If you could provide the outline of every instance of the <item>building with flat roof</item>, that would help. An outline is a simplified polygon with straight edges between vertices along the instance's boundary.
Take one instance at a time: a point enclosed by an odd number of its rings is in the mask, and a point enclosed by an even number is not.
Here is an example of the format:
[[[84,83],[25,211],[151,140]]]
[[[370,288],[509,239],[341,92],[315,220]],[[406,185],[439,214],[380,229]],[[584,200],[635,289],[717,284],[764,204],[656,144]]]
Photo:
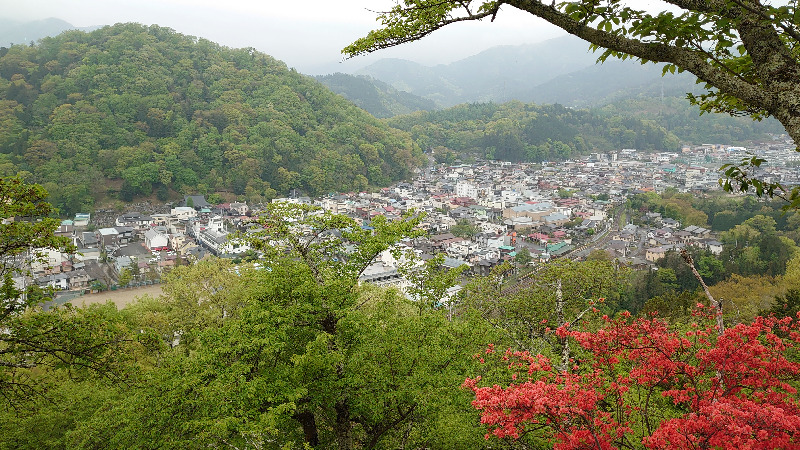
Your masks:
[[[507,219],[514,219],[524,217],[530,218],[535,221],[541,221],[543,217],[555,211],[555,208],[553,204],[549,202],[539,202],[537,203],[526,203],[503,210],[503,217]]]

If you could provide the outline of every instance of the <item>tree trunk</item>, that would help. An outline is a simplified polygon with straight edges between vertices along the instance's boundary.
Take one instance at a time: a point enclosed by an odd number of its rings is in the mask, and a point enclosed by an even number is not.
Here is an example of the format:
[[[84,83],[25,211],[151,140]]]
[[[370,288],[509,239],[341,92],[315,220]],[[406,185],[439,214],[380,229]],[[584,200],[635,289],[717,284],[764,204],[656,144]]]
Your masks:
[[[556,307],[555,307],[557,319],[557,326],[562,328],[566,323],[564,313],[564,304],[561,279],[557,280],[556,293]],[[561,361],[558,369],[563,372],[567,372],[569,368],[570,352],[568,337],[564,336],[562,337],[558,337],[558,342],[561,349]]]
[[[691,270],[694,276],[702,287],[704,292],[716,314],[717,332],[718,336],[722,336],[725,330],[723,316],[722,302],[715,299],[712,295],[708,287],[694,265],[693,259],[686,249],[682,249],[680,253],[683,258]]]
[[[315,447],[319,445],[319,439],[318,432],[314,416],[311,412],[302,412],[294,415],[294,418],[302,425],[305,440],[311,447]]]
[[[337,443],[337,449],[342,450],[348,450],[353,447],[352,436],[352,428],[350,419],[349,408],[344,400],[341,400],[336,403],[335,408],[336,416],[335,431]]]

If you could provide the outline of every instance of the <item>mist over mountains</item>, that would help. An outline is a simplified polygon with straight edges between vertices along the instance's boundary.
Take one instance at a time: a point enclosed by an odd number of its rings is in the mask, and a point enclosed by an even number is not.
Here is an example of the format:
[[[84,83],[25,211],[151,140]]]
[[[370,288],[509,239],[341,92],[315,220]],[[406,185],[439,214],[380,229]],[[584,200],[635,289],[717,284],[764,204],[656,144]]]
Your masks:
[[[768,133],[784,133],[782,126],[772,118],[757,123],[749,118],[712,114],[700,116],[699,109],[686,101],[686,93],[703,93],[703,84],[697,84],[694,76],[688,73],[662,74],[662,65],[610,58],[602,64],[597,62],[599,54],[590,51],[587,43],[573,36],[565,36],[535,44],[495,47],[465,59],[448,64],[426,66],[405,60],[383,59],[355,72],[347,82],[347,75],[338,74],[335,84],[318,77],[322,83],[378,117],[386,117],[386,108],[374,108],[368,99],[375,88],[356,89],[370,79],[376,80],[375,85],[384,83],[402,93],[403,97],[391,94],[383,87],[384,96],[393,98],[395,111],[444,109],[463,104],[518,101],[540,105],[559,104],[569,108],[590,109],[601,115],[618,115],[651,120],[662,125],[684,142],[741,142],[761,139]],[[425,107],[422,99],[434,102],[437,107]]]
[[[18,21],[6,18],[0,18],[0,46],[9,46],[13,44],[27,44],[45,37],[50,37],[55,36],[67,30],[72,30],[91,31],[100,27],[99,26],[83,27],[77,27],[63,20],[56,18],[49,18],[40,20],[25,22]]]
[[[366,75],[387,83],[396,88],[434,101],[442,108],[462,103],[479,102],[503,102],[513,100],[538,103],[557,103],[574,107],[592,107],[623,97],[629,97],[641,94],[660,96],[662,88],[667,96],[681,96],[698,89],[691,74],[677,74],[662,78],[660,65],[610,59],[604,64],[597,64],[598,53],[590,52],[587,43],[573,36],[565,36],[535,44],[495,47],[465,59],[448,64],[430,67],[404,60],[384,59],[357,71],[355,75]]]

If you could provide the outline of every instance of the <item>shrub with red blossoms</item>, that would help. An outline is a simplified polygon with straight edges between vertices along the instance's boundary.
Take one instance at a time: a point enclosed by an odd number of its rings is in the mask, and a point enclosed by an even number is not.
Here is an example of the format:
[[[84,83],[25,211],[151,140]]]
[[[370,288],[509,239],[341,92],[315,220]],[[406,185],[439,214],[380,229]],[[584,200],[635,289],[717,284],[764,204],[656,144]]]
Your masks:
[[[547,357],[521,352],[490,353],[498,360],[486,362],[506,365],[511,372],[512,382],[506,386],[483,386],[480,377],[465,380],[464,386],[475,393],[473,406],[481,411],[481,419],[494,436],[516,438],[532,432],[552,440],[555,449],[670,448],[800,449],[800,402],[796,391],[800,381],[800,322],[796,319],[756,318],[751,324],[739,324],[719,334],[714,324],[714,315],[699,306],[694,315],[696,323],[679,328],[657,318],[632,319],[628,313],[616,319],[606,318],[603,328],[594,332],[557,330],[573,338],[585,351],[575,360],[571,371],[559,372]]]

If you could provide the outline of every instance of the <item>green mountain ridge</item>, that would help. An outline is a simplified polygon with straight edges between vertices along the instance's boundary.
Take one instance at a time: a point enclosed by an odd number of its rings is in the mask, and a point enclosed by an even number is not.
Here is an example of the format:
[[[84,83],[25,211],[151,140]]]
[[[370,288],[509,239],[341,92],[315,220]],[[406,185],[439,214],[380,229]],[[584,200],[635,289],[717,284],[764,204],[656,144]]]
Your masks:
[[[598,115],[648,119],[663,127],[683,143],[703,143],[710,142],[740,144],[755,140],[767,139],[767,133],[784,133],[783,127],[772,118],[757,123],[746,117],[733,117],[717,114],[700,115],[700,111],[686,100],[686,93],[702,93],[702,87],[690,73],[679,73],[662,76],[662,67],[655,64],[642,64],[637,61],[610,59],[601,64],[595,62],[598,55],[588,51],[586,43],[574,37],[566,36],[536,44],[495,47],[468,58],[448,64],[429,67],[403,60],[387,59],[378,61],[359,71],[398,88],[434,101],[441,107],[467,103],[501,103],[511,101],[540,104],[559,104],[570,108],[591,109]]]
[[[328,75],[314,77],[315,79],[376,117],[381,118],[386,118],[422,110],[432,110],[437,108],[435,102],[394,88],[388,84],[367,76],[358,76],[341,73],[335,73]]]
[[[438,160],[449,162],[453,152],[472,154],[482,158],[515,161],[533,161],[562,160],[599,151],[603,152],[623,148],[637,148],[643,150],[677,150],[681,142],[676,136],[652,121],[616,115],[601,115],[585,110],[577,110],[558,105],[538,105],[519,102],[509,102],[502,104],[485,103],[465,104],[438,111],[417,113],[393,118],[388,121],[390,125],[410,132],[423,148],[431,150]]]
[[[406,133],[395,131],[310,78],[288,69],[285,64],[253,49],[230,49],[162,27],[120,23],[89,33],[70,30],[54,38],[43,38],[36,46],[14,46],[0,51],[0,177],[21,171],[31,181],[43,184],[51,193],[53,203],[65,213],[91,209],[95,201],[106,198],[130,199],[156,194],[163,199],[198,192],[259,202],[298,188],[315,195],[332,191],[363,190],[407,177],[422,155]]]

